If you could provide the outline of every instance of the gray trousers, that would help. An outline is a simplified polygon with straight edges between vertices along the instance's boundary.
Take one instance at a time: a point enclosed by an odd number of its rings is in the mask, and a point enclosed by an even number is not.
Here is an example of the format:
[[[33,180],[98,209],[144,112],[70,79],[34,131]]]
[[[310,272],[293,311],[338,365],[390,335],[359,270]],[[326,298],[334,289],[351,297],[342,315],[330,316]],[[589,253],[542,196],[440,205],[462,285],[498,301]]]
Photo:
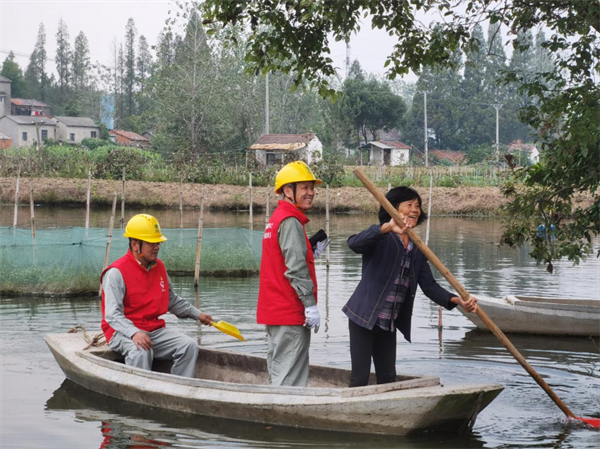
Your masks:
[[[151,370],[153,359],[164,360],[173,360],[174,363],[171,370],[171,374],[187,377],[194,377],[197,358],[199,350],[198,345],[193,339],[177,331],[164,327],[151,332],[146,332],[152,341],[152,348],[149,350],[137,349],[133,341],[119,332],[115,332],[109,343],[109,347],[124,356],[126,365]]]
[[[295,386],[306,387],[308,382],[309,368],[309,349],[311,338],[311,330],[303,326],[281,326],[267,325],[266,329],[268,340],[268,344],[267,365],[269,373],[269,384],[276,386]]]

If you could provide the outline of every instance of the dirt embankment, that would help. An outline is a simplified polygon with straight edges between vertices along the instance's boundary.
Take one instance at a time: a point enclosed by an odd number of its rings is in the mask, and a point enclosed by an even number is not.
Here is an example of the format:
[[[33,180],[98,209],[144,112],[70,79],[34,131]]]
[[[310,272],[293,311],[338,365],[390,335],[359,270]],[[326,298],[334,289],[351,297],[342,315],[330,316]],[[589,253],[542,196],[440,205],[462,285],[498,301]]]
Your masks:
[[[506,200],[497,187],[463,187],[453,188],[435,187],[433,191],[432,214],[473,215],[496,215]],[[30,181],[33,181],[34,201],[40,204],[86,204],[87,180],[78,179],[40,178],[31,179],[24,178],[20,179],[19,202],[29,202]],[[183,184],[181,188],[182,203],[184,208],[199,208],[201,192],[205,192],[205,207],[212,210],[238,210],[249,209],[250,189],[246,186]],[[132,205],[172,208],[178,208],[180,203],[180,184],[170,183],[127,181],[125,189],[126,203]],[[330,212],[363,212],[374,213],[379,209],[374,199],[365,188],[345,187],[330,189]],[[122,181],[92,180],[91,202],[96,205],[101,204],[110,206],[115,191],[120,196],[122,188]],[[271,188],[261,187],[254,187],[252,191],[253,204],[257,212],[265,208],[267,196],[269,193],[270,210],[274,208],[278,198]],[[14,203],[16,186],[16,178],[0,178],[0,202],[4,204]],[[325,210],[325,188],[317,188],[317,196],[314,203],[314,210]],[[416,188],[424,200],[424,209],[427,210],[428,188]]]

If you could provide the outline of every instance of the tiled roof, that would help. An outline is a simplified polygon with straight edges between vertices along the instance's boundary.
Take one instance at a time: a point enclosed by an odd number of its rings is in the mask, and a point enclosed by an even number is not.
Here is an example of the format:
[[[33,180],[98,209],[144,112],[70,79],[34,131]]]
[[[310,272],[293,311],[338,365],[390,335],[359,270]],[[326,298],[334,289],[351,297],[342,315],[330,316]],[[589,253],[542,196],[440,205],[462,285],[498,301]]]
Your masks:
[[[148,142],[150,141],[146,138],[136,133],[128,131],[118,130],[110,130],[109,133],[115,135],[119,135],[123,137],[127,138],[133,141]]]
[[[0,140],[13,140],[10,137],[1,132],[0,133]]]
[[[91,118],[87,117],[78,117],[58,116],[53,117],[61,122],[70,127],[98,127]]]
[[[27,106],[46,107],[50,107],[46,104],[33,99],[29,99],[11,98],[11,103],[18,106]]]
[[[408,145],[402,142],[398,141],[385,141],[385,143],[397,149],[409,149],[412,148]]]
[[[0,75],[0,81],[4,82],[8,82],[12,83],[13,82],[9,79],[5,77]]]
[[[17,115],[8,115],[1,118],[10,119],[19,124],[30,125],[36,123],[44,123],[45,126],[56,126],[56,122],[50,117],[39,116]]]
[[[379,141],[371,141],[366,145],[362,147],[368,147],[369,145],[374,146],[378,148],[385,149],[406,149],[410,150],[411,147],[399,141],[383,141],[377,140]]]

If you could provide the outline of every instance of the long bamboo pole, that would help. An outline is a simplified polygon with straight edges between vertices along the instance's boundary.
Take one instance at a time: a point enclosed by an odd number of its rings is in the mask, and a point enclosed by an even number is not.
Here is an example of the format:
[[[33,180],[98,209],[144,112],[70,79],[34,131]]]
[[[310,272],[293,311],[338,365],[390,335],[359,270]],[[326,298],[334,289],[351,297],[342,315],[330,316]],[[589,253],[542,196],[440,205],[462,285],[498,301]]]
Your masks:
[[[107,268],[109,259],[111,245],[114,226],[116,212],[117,196],[117,192],[114,192],[113,197],[112,209],[111,216],[109,224],[109,230],[107,239],[107,243],[103,267],[103,272]],[[99,293],[100,297],[102,293],[102,286],[100,286]]]
[[[86,203],[85,229],[88,229],[90,224],[90,209],[91,187],[91,167],[89,167],[88,170],[88,182],[87,186]]]
[[[13,223],[13,227],[16,228],[18,223],[18,211],[19,199],[20,183],[21,167],[19,166],[17,177],[15,195],[14,217]]]
[[[526,360],[503,333],[479,306],[477,308],[477,315],[513,356],[517,361],[530,375],[563,412],[566,416],[588,422],[583,418],[576,417],[566,405],[554,392],[544,380]],[[427,258],[452,286],[464,300],[470,299],[470,294],[465,288],[443,264],[431,250],[411,228],[406,231],[409,238],[421,251]],[[399,213],[369,179],[364,175],[360,169],[355,169],[353,172],[402,229],[405,225]]]

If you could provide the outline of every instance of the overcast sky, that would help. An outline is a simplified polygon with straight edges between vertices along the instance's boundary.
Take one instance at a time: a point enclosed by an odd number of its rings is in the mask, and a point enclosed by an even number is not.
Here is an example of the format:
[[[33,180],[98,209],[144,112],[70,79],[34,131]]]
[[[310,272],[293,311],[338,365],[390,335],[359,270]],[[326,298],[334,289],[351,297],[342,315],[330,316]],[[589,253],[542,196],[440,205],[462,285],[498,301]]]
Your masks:
[[[27,67],[30,55],[36,42],[39,24],[43,22],[46,30],[46,49],[49,58],[54,58],[56,49],[56,36],[58,22],[62,18],[68,28],[72,48],[76,36],[83,30],[89,41],[91,59],[108,65],[110,57],[110,45],[114,38],[119,42],[124,42],[125,27],[129,18],[133,18],[139,35],[145,35],[150,45],[154,45],[168,15],[169,10],[173,9],[173,3],[166,0],[0,0],[0,61],[5,60],[8,51],[13,51],[17,56],[17,61],[24,71]],[[395,41],[384,32],[370,29],[370,25],[366,24],[360,34],[351,38],[351,59],[358,59],[364,70],[383,75],[385,58],[391,51]],[[332,43],[332,58],[342,74],[344,70],[345,43]],[[55,63],[49,60],[48,66],[55,73]],[[417,80],[414,76],[405,79],[409,81]]]

